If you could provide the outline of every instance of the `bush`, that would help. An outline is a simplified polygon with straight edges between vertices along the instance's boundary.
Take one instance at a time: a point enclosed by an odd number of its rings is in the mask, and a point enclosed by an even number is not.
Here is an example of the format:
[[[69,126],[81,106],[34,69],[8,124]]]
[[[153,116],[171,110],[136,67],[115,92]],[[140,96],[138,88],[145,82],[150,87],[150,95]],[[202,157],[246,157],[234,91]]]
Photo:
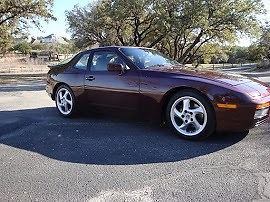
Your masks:
[[[31,52],[32,48],[30,43],[26,42],[22,42],[14,46],[14,51],[17,51],[23,54],[29,54]]]
[[[263,60],[257,64],[257,68],[260,69],[266,69],[270,68],[270,61],[266,59]]]

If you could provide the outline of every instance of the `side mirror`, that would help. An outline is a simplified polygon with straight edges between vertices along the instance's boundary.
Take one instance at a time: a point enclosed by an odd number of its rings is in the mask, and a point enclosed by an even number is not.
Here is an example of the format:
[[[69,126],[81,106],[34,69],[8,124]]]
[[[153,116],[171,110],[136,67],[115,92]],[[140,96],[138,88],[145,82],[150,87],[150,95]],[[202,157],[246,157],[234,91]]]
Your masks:
[[[110,63],[109,65],[108,63],[107,70],[110,72],[114,72],[115,71],[119,72],[123,72],[125,69],[123,65],[122,64],[118,64]]]

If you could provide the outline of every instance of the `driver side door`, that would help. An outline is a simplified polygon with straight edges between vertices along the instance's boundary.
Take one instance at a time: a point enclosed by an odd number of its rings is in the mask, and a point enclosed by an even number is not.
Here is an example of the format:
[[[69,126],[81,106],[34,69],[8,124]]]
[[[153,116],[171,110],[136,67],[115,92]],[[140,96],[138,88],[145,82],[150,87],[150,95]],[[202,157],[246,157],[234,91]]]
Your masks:
[[[139,100],[139,71],[129,68],[120,55],[113,51],[109,50],[99,50],[93,52],[91,56],[89,62],[89,69],[85,75],[85,91],[87,96],[87,100],[90,105],[92,105],[104,108],[108,107],[111,108],[119,108],[127,110],[135,110],[138,108]],[[121,64],[125,67],[125,71],[122,73],[115,71],[108,71],[107,67],[109,63],[114,64]]]

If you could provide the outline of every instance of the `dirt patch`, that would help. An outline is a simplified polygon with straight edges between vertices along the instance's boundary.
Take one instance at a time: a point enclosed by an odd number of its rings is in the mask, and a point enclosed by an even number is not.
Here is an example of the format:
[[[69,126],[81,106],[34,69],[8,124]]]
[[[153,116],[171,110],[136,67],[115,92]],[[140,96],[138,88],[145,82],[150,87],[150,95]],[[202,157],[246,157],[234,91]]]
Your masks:
[[[0,73],[28,73],[26,72],[44,73],[48,71],[49,70],[47,66],[51,63],[38,59],[31,58],[28,56],[13,56],[15,57],[10,57],[0,58]]]
[[[13,84],[32,84],[37,82],[41,82],[46,83],[46,75],[44,74],[40,74],[42,75],[23,75],[5,76],[0,76],[0,85]]]

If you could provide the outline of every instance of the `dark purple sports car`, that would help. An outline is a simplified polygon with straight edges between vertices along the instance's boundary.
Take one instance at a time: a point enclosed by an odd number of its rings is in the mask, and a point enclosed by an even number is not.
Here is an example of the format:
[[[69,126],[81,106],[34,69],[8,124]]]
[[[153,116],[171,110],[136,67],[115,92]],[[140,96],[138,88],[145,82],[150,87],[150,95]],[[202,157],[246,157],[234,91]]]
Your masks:
[[[268,121],[270,102],[270,89],[267,84],[241,76],[233,75],[210,71],[201,71],[194,69],[187,69],[177,62],[153,49],[133,47],[103,47],[85,51],[78,54],[70,60],[51,67],[47,77],[47,92],[56,103],[57,110],[64,116],[68,117],[73,116],[79,106],[98,108],[104,110],[112,108],[119,112],[131,112],[139,115],[145,119],[158,120],[167,123],[179,136],[190,139],[199,139],[207,137],[217,131],[244,131]]]

